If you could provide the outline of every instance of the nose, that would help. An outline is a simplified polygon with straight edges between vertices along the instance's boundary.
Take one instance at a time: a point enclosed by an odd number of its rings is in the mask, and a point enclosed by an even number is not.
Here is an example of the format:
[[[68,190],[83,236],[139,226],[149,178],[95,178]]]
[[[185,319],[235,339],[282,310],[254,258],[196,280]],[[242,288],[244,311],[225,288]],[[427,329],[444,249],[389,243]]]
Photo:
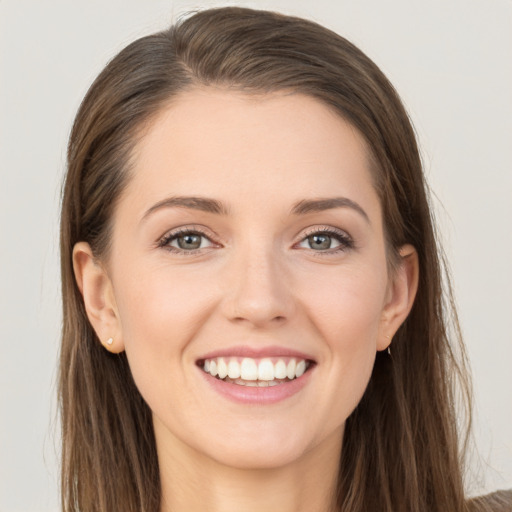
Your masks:
[[[237,256],[235,261],[232,261],[227,270],[228,276],[224,283],[228,285],[223,306],[225,316],[232,322],[246,324],[256,328],[261,328],[273,326],[284,323],[291,318],[295,309],[295,303],[288,270],[284,262],[275,253],[270,247],[265,250],[254,251],[248,250]]]

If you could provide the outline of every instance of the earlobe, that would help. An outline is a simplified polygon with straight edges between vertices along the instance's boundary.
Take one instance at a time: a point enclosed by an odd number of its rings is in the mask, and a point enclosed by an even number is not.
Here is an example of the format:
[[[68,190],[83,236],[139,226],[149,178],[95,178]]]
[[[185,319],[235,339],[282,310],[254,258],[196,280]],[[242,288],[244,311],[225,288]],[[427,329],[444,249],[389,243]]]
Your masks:
[[[114,353],[118,353],[124,350],[122,339],[120,322],[111,281],[105,269],[95,258],[89,245],[85,242],[79,242],[73,248],[73,264],[76,282],[83,297],[85,309],[90,322],[99,339],[106,349]]]
[[[387,301],[382,314],[379,338],[377,341],[377,350],[381,351],[388,348],[394,335],[400,326],[406,319],[413,305],[415,299],[418,286],[419,274],[419,264],[417,250],[411,245],[408,244],[401,247],[399,252],[400,256],[400,262],[390,281],[389,290]]]

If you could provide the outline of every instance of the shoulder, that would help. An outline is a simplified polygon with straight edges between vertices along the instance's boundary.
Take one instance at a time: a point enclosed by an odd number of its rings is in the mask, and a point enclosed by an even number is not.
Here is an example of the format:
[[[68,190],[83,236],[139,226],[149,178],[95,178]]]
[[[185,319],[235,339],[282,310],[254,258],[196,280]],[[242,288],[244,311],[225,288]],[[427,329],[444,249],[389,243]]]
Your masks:
[[[467,504],[468,505],[467,512],[512,512],[512,489],[510,490],[500,490],[485,496],[470,499]]]

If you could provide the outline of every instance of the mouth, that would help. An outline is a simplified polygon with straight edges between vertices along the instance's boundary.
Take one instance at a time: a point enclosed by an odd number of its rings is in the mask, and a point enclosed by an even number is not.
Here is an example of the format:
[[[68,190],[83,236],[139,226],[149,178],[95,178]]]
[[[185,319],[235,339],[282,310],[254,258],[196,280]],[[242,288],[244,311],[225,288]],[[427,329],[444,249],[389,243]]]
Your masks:
[[[204,372],[217,379],[235,385],[249,387],[272,387],[292,382],[300,378],[314,366],[314,361],[296,357],[268,357],[264,358],[236,357],[216,357],[198,360],[197,364]]]

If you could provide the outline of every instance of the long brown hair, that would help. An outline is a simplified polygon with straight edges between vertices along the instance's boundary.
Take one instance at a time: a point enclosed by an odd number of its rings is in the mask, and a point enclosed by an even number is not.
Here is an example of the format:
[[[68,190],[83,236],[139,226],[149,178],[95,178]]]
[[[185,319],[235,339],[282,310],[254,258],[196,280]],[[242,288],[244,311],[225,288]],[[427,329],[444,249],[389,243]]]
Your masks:
[[[62,507],[64,512],[157,512],[160,505],[160,481],[150,412],[134,384],[125,355],[110,355],[100,344],[86,316],[83,301],[73,276],[72,249],[78,241],[87,241],[100,261],[108,255],[113,210],[130,176],[130,155],[151,117],[180,92],[201,84],[257,94],[290,89],[319,99],[358,129],[366,140],[372,156],[374,181],[382,205],[390,264],[396,263],[398,247],[408,242],[418,251],[420,270],[419,290],[411,313],[393,339],[392,356],[379,352],[365,396],[346,423],[337,492],[338,509],[347,512],[460,512],[465,511],[462,455],[466,431],[456,404],[462,403],[469,414],[470,397],[465,358],[448,281],[436,237],[414,131],[396,91],[376,65],[347,40],[313,22],[269,12],[232,7],[201,11],[162,32],[135,41],[117,55],[93,83],[78,112],[69,141],[67,173],[62,200],[61,245],[62,292],[64,313],[60,369],[60,400],[62,420]]]

